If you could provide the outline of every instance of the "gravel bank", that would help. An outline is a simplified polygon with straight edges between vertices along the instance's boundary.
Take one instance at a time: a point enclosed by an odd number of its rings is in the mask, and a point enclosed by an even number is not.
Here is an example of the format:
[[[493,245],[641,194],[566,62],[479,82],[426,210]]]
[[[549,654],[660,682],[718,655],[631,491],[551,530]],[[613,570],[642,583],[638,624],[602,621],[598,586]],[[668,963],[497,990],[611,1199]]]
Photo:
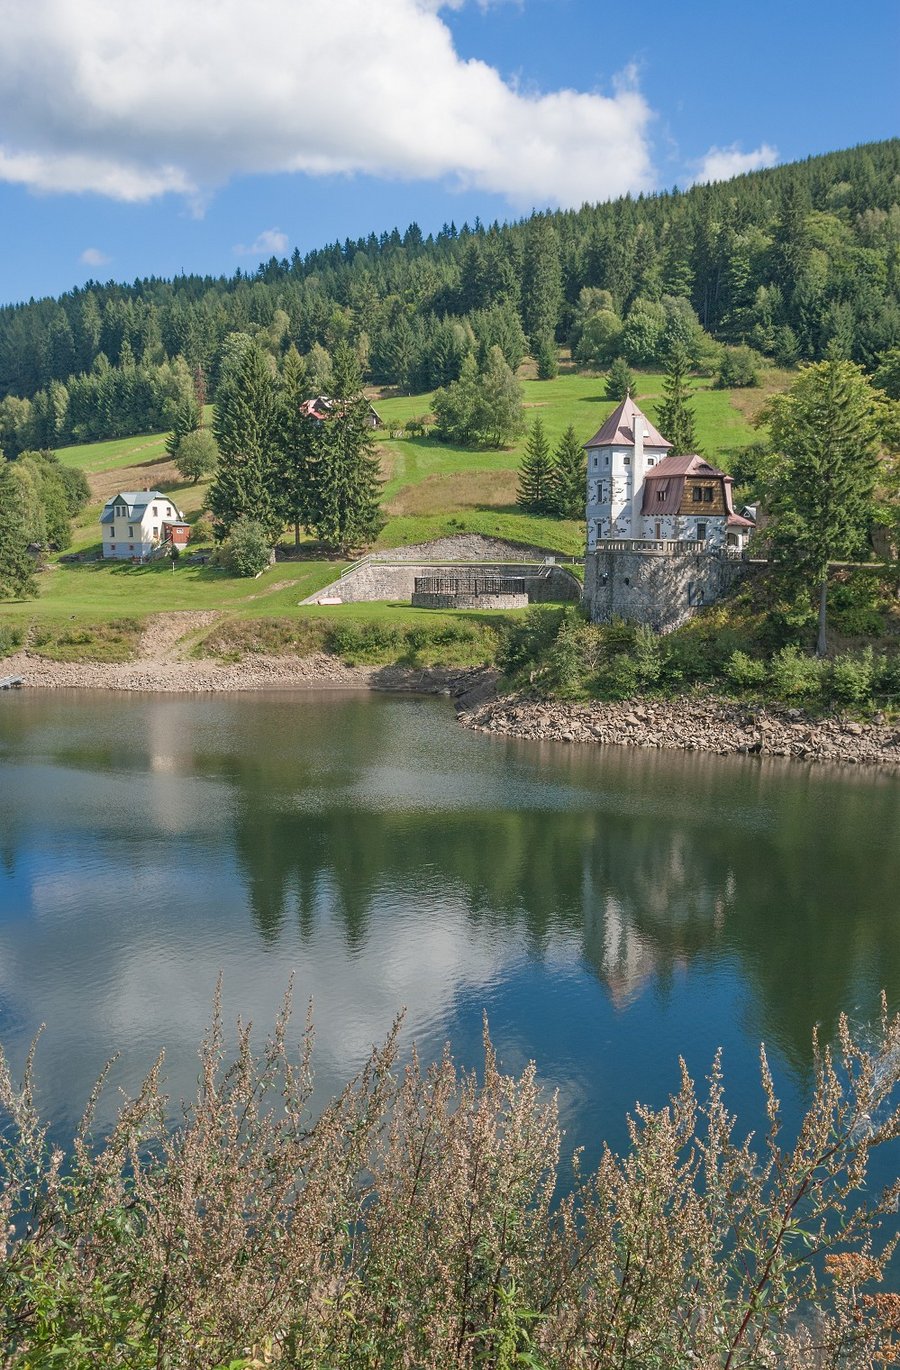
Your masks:
[[[348,667],[335,657],[324,655],[305,657],[257,657],[237,663],[224,663],[214,660],[188,660],[144,658],[122,663],[74,662],[52,661],[24,651],[0,661],[0,675],[22,675],[25,686],[31,688],[75,688],[191,693],[253,690],[279,688],[367,688],[373,670]]]
[[[585,704],[535,701],[522,696],[507,696],[470,705],[462,699],[459,719],[463,726],[490,733],[532,739],[706,751],[721,755],[734,754],[777,756],[812,762],[840,762],[857,765],[900,767],[900,726],[856,723],[839,719],[812,720],[801,710],[754,706],[706,697],[658,701],[596,702]]]

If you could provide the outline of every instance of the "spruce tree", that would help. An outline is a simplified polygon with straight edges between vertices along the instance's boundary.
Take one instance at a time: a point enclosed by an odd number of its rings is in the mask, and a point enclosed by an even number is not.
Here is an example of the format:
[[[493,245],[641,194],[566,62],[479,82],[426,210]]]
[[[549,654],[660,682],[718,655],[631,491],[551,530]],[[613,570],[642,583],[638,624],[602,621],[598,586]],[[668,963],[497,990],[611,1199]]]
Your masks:
[[[299,545],[301,527],[309,527],[314,513],[314,488],[315,474],[311,440],[311,424],[318,421],[305,418],[300,407],[308,396],[309,379],[306,365],[293,345],[285,355],[277,398],[277,421],[278,437],[275,461],[277,484],[286,519],[294,524],[295,545]]]
[[[363,394],[359,361],[354,349],[340,342],[333,351],[333,390],[336,404],[328,418],[304,420],[305,459],[309,476],[310,522],[316,534],[324,543],[343,552],[363,546],[374,539],[385,523],[380,508],[380,464],[373,452],[369,402]]]
[[[682,343],[676,341],[670,349],[663,385],[665,398],[658,411],[658,425],[662,434],[672,445],[672,456],[696,453],[696,439],[693,411],[688,403],[690,392],[687,378],[689,364],[686,350]]]
[[[22,598],[37,594],[33,560],[28,550],[29,515],[23,483],[17,479],[11,463],[7,462],[0,453],[0,597]]]
[[[550,512],[553,486],[553,460],[540,416],[536,416],[531,426],[519,470],[519,482],[517,494],[517,504],[526,512],[537,514]]]
[[[332,416],[323,420],[307,419],[310,460],[314,478],[312,497],[311,525],[317,537],[327,545],[343,552],[363,546],[375,538],[385,522],[380,509],[380,467],[377,457],[373,454],[368,402],[360,392],[342,401]]]
[[[791,576],[801,576],[817,592],[819,613],[817,652],[823,657],[826,652],[828,574],[830,561],[858,554],[864,546],[872,511],[872,494],[878,474],[879,414],[877,394],[862,369],[849,361],[831,360],[805,367],[788,391],[771,399],[767,411],[773,447],[779,458],[767,491],[774,554]]]
[[[612,363],[606,378],[605,399],[622,403],[629,395],[634,395],[636,387],[636,380],[624,357],[618,355]]]
[[[555,450],[551,476],[550,509],[558,518],[581,519],[585,518],[587,469],[586,454],[576,435],[574,428],[571,424],[565,431]]]
[[[175,458],[181,439],[189,433],[200,429],[202,422],[201,411],[194,394],[190,393],[184,396],[178,406],[173,424],[173,429],[166,442],[166,450],[170,458]]]
[[[279,536],[284,520],[278,493],[276,462],[278,450],[278,433],[274,382],[268,359],[256,343],[244,335],[234,335],[224,362],[216,397],[214,432],[220,455],[218,471],[210,492],[209,505],[216,521],[216,536],[221,541],[240,516],[260,522],[273,541]]]

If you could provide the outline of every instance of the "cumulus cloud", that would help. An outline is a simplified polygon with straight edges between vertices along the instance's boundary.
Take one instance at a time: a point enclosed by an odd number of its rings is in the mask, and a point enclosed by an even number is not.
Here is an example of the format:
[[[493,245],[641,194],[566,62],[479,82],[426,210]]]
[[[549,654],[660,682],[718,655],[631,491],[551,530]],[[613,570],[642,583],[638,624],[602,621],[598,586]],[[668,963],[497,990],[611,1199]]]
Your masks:
[[[272,256],[270,255],[283,256],[287,249],[289,241],[288,235],[276,228],[264,230],[260,232],[254,242],[248,245],[238,244],[233,249],[236,254],[241,255]]]
[[[756,170],[773,166],[778,160],[777,148],[763,142],[757,149],[743,153],[737,143],[723,149],[712,145],[701,161],[694,179],[700,183],[704,183],[727,180],[737,175]]]
[[[41,191],[94,192],[123,201],[142,201],[170,191],[195,199],[235,175],[272,172],[363,173],[401,179],[430,178],[504,194],[517,206],[570,204],[653,188],[647,139],[651,110],[632,79],[624,79],[608,94],[570,90],[523,93],[482,60],[462,60],[441,14],[443,0],[260,0],[249,25],[243,0],[159,0],[151,7],[134,0],[37,0],[25,7],[4,0],[4,39],[0,53],[0,178]]]
[[[100,249],[96,247],[86,247],[80,256],[81,263],[89,266],[98,267],[108,264],[112,259]]]

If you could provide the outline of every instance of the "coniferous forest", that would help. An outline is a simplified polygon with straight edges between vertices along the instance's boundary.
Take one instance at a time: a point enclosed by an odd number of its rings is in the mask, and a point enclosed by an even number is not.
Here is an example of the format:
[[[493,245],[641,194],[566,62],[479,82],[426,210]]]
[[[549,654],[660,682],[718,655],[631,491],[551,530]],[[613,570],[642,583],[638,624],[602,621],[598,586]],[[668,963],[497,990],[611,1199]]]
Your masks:
[[[569,344],[578,365],[603,369],[620,357],[634,367],[658,365],[678,341],[694,368],[723,369],[730,385],[754,352],[783,365],[829,357],[851,359],[874,371],[884,353],[900,343],[900,138],[737,177],[730,181],[531,217],[510,225],[450,224],[425,238],[417,225],[262,263],[255,274],[139,280],[130,285],[91,282],[64,295],[0,308],[0,446],[8,458],[19,451],[167,427],[190,391],[214,398],[224,341],[233,332],[249,334],[278,361],[293,348],[303,360],[309,393],[328,388],[334,349],[349,344],[367,381],[416,393],[457,381],[467,356],[483,368],[497,346],[513,369],[530,352],[542,377],[554,375],[558,346]]]

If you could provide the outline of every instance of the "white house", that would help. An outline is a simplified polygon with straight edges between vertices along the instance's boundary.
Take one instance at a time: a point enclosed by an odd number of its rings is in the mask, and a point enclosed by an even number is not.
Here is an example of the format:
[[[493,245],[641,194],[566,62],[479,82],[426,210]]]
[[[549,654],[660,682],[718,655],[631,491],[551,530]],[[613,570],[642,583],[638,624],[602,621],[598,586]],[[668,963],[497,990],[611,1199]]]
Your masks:
[[[145,560],[164,544],[169,543],[180,548],[187,544],[190,530],[182,512],[175,506],[170,497],[157,490],[122,491],[107,501],[100,517],[104,558]]]
[[[629,396],[620,404],[586,446],[587,460],[587,551],[597,550],[598,544],[617,539],[706,543],[710,549],[726,548],[742,552],[753,523],[733,510],[732,478],[697,455],[670,456],[671,444],[658,432]]]

